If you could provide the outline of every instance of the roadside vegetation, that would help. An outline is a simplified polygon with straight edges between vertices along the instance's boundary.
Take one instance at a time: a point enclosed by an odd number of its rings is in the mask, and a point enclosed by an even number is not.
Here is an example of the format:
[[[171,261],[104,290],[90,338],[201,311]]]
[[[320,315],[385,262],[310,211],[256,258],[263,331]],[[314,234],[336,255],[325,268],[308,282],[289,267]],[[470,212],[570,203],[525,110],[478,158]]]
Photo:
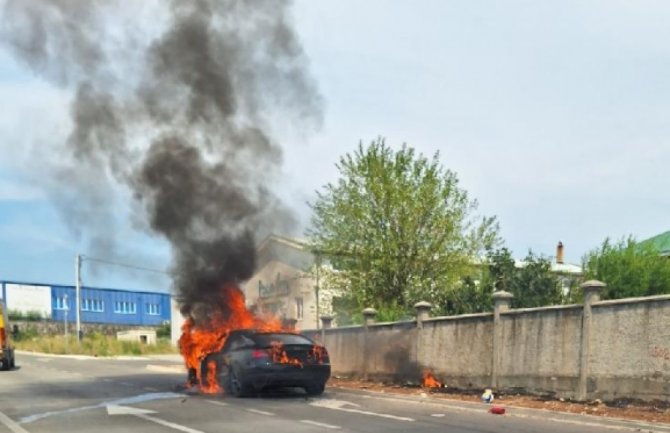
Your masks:
[[[168,338],[157,338],[157,344],[151,345],[128,341],[118,341],[115,336],[104,335],[99,333],[92,333],[84,336],[81,342],[78,342],[75,335],[69,335],[67,339],[64,335],[39,335],[35,327],[29,327],[20,332],[12,341],[17,350],[21,350],[53,354],[74,354],[96,356],[146,355],[151,354],[167,354],[178,353],[177,349],[173,346]]]

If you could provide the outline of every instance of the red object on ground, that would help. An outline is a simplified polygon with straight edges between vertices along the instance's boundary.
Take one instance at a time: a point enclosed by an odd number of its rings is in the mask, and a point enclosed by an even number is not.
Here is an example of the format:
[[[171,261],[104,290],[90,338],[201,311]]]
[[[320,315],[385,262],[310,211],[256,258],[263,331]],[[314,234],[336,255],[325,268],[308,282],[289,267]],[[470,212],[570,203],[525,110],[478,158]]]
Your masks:
[[[505,414],[505,408],[498,406],[494,406],[489,409],[489,413],[501,415]]]

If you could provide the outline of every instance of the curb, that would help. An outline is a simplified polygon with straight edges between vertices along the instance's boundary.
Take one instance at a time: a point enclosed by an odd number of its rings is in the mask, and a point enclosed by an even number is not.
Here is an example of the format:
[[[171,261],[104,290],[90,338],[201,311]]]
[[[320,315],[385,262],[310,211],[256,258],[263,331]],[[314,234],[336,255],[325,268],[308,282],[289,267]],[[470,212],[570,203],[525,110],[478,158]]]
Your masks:
[[[145,369],[155,372],[171,374],[186,374],[186,368],[182,365],[164,365],[148,364]]]
[[[135,361],[149,360],[152,359],[145,356],[120,355],[116,356],[94,356],[90,355],[68,354],[56,354],[19,350],[15,350],[15,354],[31,356],[42,357],[46,357],[66,359],[85,360],[126,360]]]
[[[503,401],[499,404],[507,409],[506,416],[564,423],[568,424],[615,429],[625,429],[637,432],[643,431],[653,433],[670,433],[670,424],[660,423],[651,423],[620,418],[575,414],[544,409],[537,409],[514,406],[508,406]],[[393,401],[411,402],[417,404],[430,404],[444,407],[454,410],[478,413],[488,413],[489,405],[458,400],[453,400],[428,396],[411,396],[389,392],[382,392],[354,389],[344,387],[330,386],[329,388],[339,393],[347,393],[355,395],[363,395]]]

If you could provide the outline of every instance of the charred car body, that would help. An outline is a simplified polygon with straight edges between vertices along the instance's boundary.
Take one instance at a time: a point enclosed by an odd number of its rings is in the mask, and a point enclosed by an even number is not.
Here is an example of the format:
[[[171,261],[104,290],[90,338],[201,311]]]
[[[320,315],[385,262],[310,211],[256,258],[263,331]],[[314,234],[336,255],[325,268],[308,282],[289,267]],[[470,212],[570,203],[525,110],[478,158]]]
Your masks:
[[[202,360],[200,374],[202,382],[215,374],[217,383],[223,388],[225,394],[237,397],[246,396],[267,389],[285,387],[297,387],[304,388],[308,395],[321,395],[331,372],[330,360],[326,349],[303,335],[284,332],[263,332],[252,330],[236,330],[231,332],[221,350],[208,355]],[[190,375],[196,374],[190,370]]]

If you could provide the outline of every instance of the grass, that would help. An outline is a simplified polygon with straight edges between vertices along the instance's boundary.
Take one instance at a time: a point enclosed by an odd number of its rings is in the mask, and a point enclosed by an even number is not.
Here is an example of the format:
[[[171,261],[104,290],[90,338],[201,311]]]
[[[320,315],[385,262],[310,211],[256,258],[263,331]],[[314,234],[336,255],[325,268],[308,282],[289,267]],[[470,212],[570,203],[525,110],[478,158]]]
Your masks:
[[[21,350],[54,354],[77,354],[95,356],[144,355],[151,354],[169,354],[178,353],[177,349],[171,344],[170,339],[157,338],[157,344],[152,345],[129,341],[118,341],[116,337],[95,333],[85,336],[80,343],[73,334],[66,339],[63,335],[51,336],[38,335],[34,332],[26,330],[21,337],[13,342],[16,349]]]

